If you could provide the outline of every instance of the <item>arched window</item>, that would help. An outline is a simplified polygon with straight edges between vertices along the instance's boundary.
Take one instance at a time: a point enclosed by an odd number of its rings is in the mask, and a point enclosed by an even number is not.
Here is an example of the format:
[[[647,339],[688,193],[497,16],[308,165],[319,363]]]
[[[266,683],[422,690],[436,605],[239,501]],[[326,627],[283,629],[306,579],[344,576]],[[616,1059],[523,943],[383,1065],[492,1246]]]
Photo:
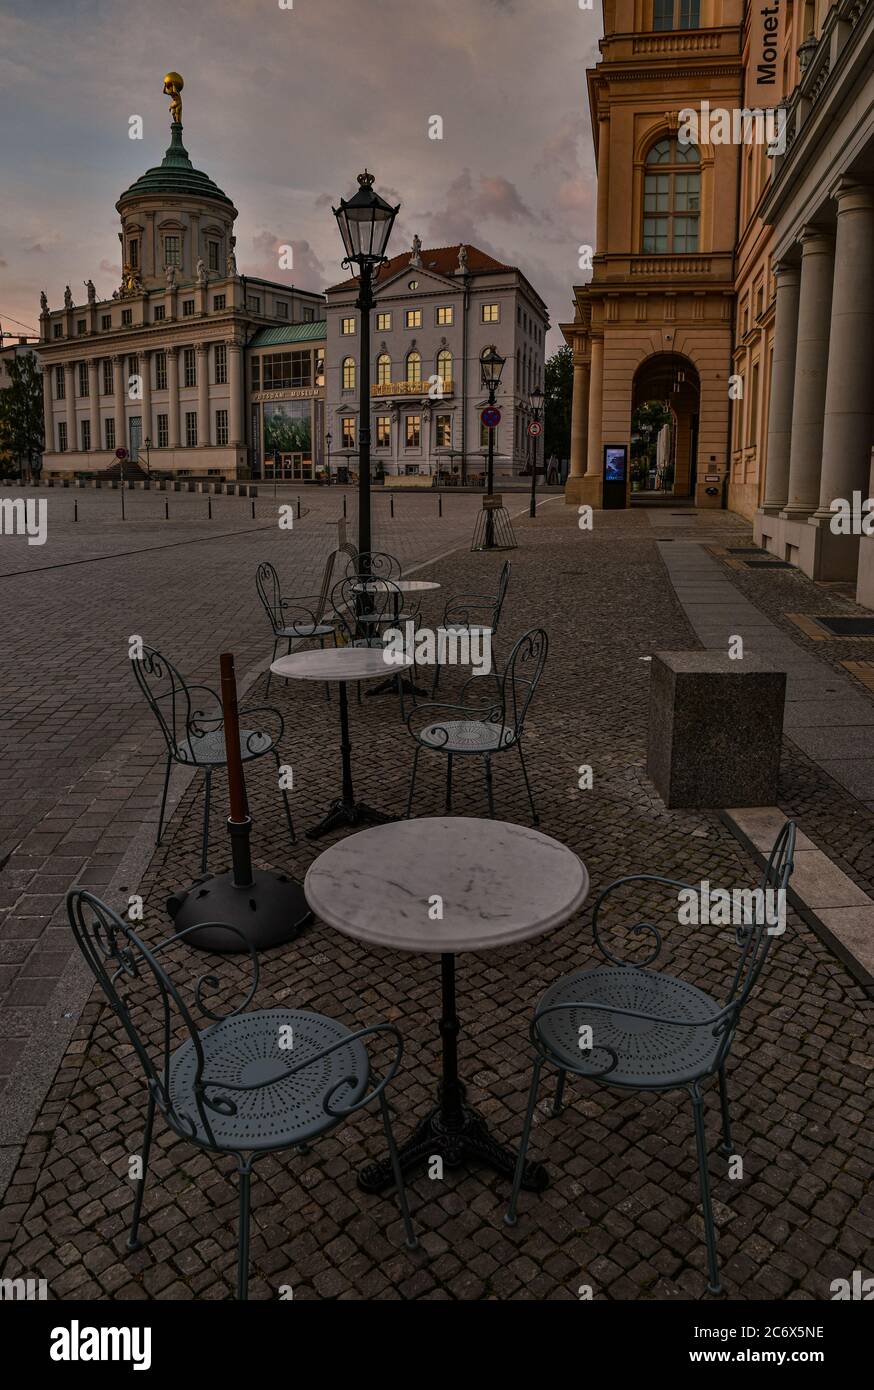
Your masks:
[[[391,382],[392,365],[390,355],[387,353],[381,353],[377,359],[377,384],[380,386],[388,386]]]
[[[453,362],[452,354],[447,348],[439,352],[437,358],[437,374],[440,378],[444,389],[450,388],[452,382]]]
[[[342,377],[343,389],[351,391],[355,389],[356,383],[356,367],[355,360],[351,357],[345,357],[342,363]]]
[[[700,27],[700,0],[653,0],[653,30],[658,31],[681,29],[695,29]]]
[[[657,254],[695,252],[698,248],[698,229],[700,206],[700,156],[696,146],[679,142],[675,137],[659,140],[647,153],[644,180],[644,197],[642,251]]]
[[[407,355],[406,364],[406,381],[410,384],[417,384],[421,382],[421,357],[418,351],[413,350]]]

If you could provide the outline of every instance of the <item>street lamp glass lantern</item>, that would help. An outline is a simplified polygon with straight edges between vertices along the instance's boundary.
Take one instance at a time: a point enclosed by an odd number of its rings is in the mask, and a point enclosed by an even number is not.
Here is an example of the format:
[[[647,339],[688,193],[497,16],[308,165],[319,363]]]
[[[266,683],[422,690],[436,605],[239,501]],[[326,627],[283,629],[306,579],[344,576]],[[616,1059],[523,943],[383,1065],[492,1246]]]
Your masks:
[[[359,272],[367,266],[374,266],[383,262],[392,227],[400,205],[393,207],[373,190],[374,177],[366,170],[358,176],[359,191],[349,200],[340,199],[340,207],[333,209],[340,231],[346,253],[346,259],[353,268],[358,267]]]
[[[544,401],[544,391],[539,387],[532,390],[529,394],[530,405],[534,411],[541,411]]]
[[[482,385],[488,391],[497,391],[500,385],[502,370],[506,359],[499,354],[495,346],[491,345],[482,353],[481,361]]]

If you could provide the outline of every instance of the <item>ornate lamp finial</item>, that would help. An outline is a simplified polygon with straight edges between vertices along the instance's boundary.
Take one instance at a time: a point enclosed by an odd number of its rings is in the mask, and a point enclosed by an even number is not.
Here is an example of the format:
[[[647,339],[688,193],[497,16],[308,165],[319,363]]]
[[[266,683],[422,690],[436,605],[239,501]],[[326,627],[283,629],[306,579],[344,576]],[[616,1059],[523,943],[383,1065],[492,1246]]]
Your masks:
[[[181,95],[184,85],[183,77],[176,72],[172,71],[166,74],[164,78],[163,93],[171,97],[171,103],[169,109],[171,117],[171,124],[182,125],[182,102]]]
[[[357,178],[358,183],[364,188],[371,188],[374,183],[375,176],[369,173],[365,167],[364,173],[358,175]]]

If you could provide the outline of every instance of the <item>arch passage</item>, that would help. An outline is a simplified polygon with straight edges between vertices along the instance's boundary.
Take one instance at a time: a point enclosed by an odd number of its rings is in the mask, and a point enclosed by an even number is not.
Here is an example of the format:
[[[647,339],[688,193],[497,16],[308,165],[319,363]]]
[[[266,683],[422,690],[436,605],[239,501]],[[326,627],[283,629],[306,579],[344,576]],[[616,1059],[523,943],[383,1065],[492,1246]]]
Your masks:
[[[632,392],[631,452],[631,492],[690,497],[695,496],[700,390],[699,374],[689,359],[677,353],[659,353],[646,358],[635,371]]]

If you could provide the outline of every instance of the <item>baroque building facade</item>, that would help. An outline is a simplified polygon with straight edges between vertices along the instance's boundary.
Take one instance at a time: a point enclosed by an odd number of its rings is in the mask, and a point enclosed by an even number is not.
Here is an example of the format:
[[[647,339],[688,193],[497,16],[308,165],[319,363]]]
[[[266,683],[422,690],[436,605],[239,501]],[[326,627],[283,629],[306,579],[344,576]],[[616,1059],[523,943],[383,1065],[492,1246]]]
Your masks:
[[[519,269],[499,261],[475,247],[460,245],[423,250],[417,237],[412,250],[393,257],[381,269],[374,288],[376,304],[371,318],[371,370],[372,458],[375,469],[391,476],[429,475],[465,482],[484,473],[488,439],[479,417],[486,400],[481,383],[480,355],[492,344],[506,360],[497,402],[502,418],[495,432],[495,477],[511,478],[529,470],[534,442],[526,431],[531,418],[529,392],[544,385],[545,339],[549,326],[546,305]],[[357,282],[351,278],[326,290],[327,422],[333,467],[357,472],[359,417],[358,378],[360,363]]]
[[[233,228],[238,212],[226,194],[192,163],[182,141],[181,100],[176,92],[172,109],[171,142],[160,165],[148,170],[123,193],[115,206],[120,217],[121,286],[108,301],[98,301],[90,280],[85,304],[76,305],[68,285],[62,309],[50,310],[45,293],[42,298],[39,353],[44,371],[45,448],[43,474],[70,477],[105,472],[119,447],[158,470],[176,475],[246,477],[254,465],[244,356],[252,339],[265,328],[323,318],[323,296],[239,273]]]

